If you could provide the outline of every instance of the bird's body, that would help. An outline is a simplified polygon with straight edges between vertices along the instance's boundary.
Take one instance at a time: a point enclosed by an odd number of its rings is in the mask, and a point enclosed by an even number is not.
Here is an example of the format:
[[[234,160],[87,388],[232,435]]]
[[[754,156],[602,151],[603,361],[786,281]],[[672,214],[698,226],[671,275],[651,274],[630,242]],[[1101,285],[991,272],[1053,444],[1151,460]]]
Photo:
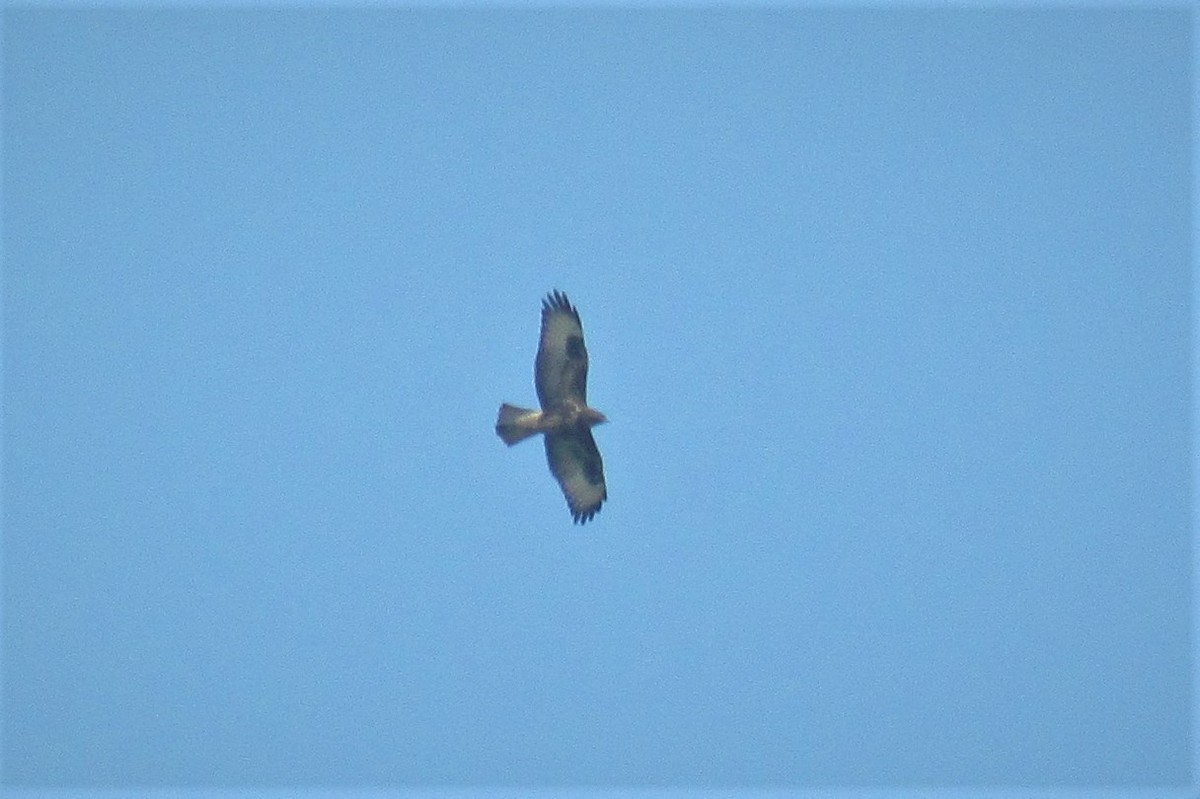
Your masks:
[[[607,498],[602,461],[590,428],[607,421],[603,414],[586,404],[587,354],[578,313],[564,294],[556,290],[543,301],[541,334],[535,366],[535,384],[541,408],[536,410],[501,404],[495,431],[509,447],[538,433],[544,434],[549,467],[562,488],[575,522],[582,523],[592,519]]]
[[[501,438],[510,446],[530,436],[540,433],[566,432],[581,425],[591,426],[606,421],[598,411],[575,403],[567,403],[560,407],[546,411],[534,410],[506,404],[502,405],[497,424],[497,431]]]

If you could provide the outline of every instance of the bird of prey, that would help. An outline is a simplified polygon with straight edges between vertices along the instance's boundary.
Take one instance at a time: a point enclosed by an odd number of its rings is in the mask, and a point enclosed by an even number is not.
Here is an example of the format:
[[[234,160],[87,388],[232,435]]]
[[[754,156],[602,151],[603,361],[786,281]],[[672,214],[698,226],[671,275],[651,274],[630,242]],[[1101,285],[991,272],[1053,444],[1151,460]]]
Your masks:
[[[534,410],[506,404],[501,404],[495,430],[506,445],[510,446],[539,433],[544,434],[545,447],[550,470],[561,486],[575,523],[582,524],[593,518],[607,497],[602,461],[590,428],[608,420],[603,414],[587,405],[586,392],[588,361],[579,314],[563,292],[556,290],[547,295],[542,304],[540,341],[535,363],[535,384],[541,410]]]

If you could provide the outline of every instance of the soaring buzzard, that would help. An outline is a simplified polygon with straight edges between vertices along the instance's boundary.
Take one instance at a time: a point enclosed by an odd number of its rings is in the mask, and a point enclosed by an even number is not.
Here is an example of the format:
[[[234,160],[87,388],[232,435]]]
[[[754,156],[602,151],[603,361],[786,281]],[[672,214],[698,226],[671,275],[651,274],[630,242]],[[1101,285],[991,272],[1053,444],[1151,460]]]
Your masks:
[[[586,405],[586,389],[588,359],[578,312],[563,293],[555,290],[543,300],[540,342],[535,364],[535,387],[541,407],[540,411],[502,404],[496,425],[496,433],[509,447],[537,433],[543,433],[549,468],[560,484],[575,522],[581,524],[593,518],[607,497],[602,461],[590,428],[608,420],[602,413]]]

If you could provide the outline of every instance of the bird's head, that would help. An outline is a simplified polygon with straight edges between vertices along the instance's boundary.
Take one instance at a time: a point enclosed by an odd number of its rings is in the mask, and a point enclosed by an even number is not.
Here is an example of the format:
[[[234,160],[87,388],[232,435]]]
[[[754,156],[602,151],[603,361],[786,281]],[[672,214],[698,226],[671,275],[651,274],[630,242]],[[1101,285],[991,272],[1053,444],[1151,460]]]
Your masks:
[[[609,422],[607,417],[602,413],[592,408],[588,407],[581,412],[581,419],[590,427]]]

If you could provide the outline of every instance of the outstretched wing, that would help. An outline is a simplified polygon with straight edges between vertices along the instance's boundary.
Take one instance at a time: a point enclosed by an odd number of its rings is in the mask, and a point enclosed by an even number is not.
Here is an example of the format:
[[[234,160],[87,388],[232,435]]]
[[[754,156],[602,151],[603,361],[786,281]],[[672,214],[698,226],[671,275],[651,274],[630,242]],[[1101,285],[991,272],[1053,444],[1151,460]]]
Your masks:
[[[586,386],[588,361],[579,314],[562,292],[555,290],[543,300],[541,334],[535,366],[535,386],[542,409],[552,409],[573,401],[582,406],[586,406]]]
[[[599,510],[607,495],[601,456],[590,431],[585,428],[579,428],[566,432],[545,434],[546,452],[550,470],[560,484],[575,522],[581,524],[592,519]]]

